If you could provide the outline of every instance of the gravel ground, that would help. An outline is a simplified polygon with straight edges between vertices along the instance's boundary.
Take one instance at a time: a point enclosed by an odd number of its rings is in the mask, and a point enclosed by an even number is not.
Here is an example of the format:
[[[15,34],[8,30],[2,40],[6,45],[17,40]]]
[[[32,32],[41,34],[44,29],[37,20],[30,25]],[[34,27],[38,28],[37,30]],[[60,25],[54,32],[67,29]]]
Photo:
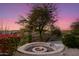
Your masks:
[[[62,55],[67,56],[79,56],[79,49],[75,49],[69,48],[65,48],[65,51],[62,52]]]

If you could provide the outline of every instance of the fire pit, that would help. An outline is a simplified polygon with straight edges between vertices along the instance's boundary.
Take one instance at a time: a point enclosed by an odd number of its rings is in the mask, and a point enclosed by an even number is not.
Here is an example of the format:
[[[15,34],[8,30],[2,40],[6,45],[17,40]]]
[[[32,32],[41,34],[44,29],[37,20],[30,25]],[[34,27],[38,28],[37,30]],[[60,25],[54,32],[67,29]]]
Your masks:
[[[61,44],[57,44],[59,45],[50,43],[42,42],[32,42],[34,43],[29,43],[22,46],[17,49],[19,51],[26,54],[31,55],[49,55],[60,52],[64,49],[64,46]]]

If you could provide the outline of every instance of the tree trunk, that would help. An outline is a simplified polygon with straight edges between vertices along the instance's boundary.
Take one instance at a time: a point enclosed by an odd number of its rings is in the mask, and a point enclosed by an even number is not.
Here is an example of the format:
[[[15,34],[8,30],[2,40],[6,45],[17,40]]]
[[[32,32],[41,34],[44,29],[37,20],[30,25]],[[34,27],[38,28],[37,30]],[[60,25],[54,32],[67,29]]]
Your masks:
[[[33,42],[32,41],[32,31],[29,31],[28,40],[29,43]]]
[[[43,31],[39,28],[40,40],[41,41],[43,41],[42,32]]]

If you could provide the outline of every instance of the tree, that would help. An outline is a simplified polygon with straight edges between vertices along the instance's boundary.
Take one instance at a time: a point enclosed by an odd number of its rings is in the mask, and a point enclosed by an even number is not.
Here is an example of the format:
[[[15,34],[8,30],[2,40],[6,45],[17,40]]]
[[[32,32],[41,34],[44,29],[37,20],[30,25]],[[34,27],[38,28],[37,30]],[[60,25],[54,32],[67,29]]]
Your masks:
[[[34,31],[35,30],[37,29],[40,35],[41,42],[42,40],[42,34],[45,26],[49,23],[54,23],[56,21],[54,21],[56,18],[56,11],[57,9],[55,4],[39,4],[34,7],[33,8],[31,12],[32,12],[29,16],[30,23],[33,27]]]
[[[56,4],[52,4],[46,3],[48,4],[41,3],[43,4],[35,4],[32,9],[31,12],[27,18],[23,17],[20,18],[23,19],[19,21],[20,24],[24,26],[24,28],[27,28],[27,30],[28,28],[30,35],[32,31],[38,30],[38,31],[40,35],[40,41],[42,41],[43,37],[42,39],[42,34],[45,26],[48,24],[52,24],[53,26],[53,24],[56,20],[57,13],[55,12],[57,11]]]

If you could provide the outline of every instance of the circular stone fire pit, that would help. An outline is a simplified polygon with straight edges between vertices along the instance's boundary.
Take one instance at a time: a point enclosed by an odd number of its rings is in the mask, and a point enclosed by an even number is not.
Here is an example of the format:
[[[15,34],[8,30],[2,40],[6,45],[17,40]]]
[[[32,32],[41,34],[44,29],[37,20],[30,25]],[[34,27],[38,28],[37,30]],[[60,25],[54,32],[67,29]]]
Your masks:
[[[61,52],[64,48],[63,44],[58,44],[52,43],[40,42],[32,42],[34,43],[29,43],[22,46],[17,49],[19,51],[26,54],[31,55],[50,55],[56,53]]]

